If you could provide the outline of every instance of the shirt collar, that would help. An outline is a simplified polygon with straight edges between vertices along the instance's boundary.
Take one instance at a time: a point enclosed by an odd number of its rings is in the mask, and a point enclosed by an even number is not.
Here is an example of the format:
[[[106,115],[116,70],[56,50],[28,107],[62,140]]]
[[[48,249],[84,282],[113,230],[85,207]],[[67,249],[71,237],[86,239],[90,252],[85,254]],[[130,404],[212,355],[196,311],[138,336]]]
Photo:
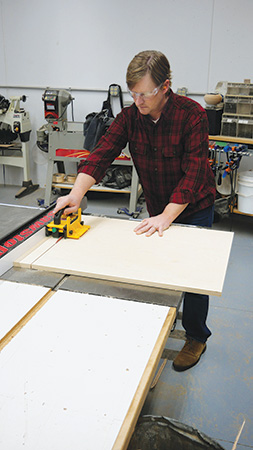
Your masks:
[[[171,88],[170,89],[168,97],[168,98],[161,113],[161,115],[158,121],[158,124],[162,116],[167,115],[172,106],[174,97],[175,94],[173,92]],[[143,121],[144,123],[148,123],[154,125],[155,127],[156,123],[153,122],[149,115],[147,116],[144,115],[140,113],[136,105],[134,104],[133,104],[136,110],[136,119],[139,120]]]
[[[164,115],[166,115],[168,113],[172,106],[174,98],[174,94],[172,90],[173,89],[170,89],[167,101],[162,111],[161,116]]]

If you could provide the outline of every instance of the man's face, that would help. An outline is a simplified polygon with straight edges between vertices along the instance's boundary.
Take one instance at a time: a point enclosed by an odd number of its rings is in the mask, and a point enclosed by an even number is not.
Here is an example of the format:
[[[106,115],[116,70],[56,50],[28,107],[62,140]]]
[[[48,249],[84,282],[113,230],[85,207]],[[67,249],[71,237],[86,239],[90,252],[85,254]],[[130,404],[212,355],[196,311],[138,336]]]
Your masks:
[[[145,115],[149,115],[155,120],[159,118],[162,110],[167,100],[167,96],[165,95],[169,88],[169,80],[165,81],[161,87],[157,87],[151,77],[150,74],[146,74],[139,82],[137,82],[131,90],[134,101],[141,114]],[[145,96],[145,94],[149,94],[154,93],[151,95]],[[141,93],[143,95],[137,95]]]

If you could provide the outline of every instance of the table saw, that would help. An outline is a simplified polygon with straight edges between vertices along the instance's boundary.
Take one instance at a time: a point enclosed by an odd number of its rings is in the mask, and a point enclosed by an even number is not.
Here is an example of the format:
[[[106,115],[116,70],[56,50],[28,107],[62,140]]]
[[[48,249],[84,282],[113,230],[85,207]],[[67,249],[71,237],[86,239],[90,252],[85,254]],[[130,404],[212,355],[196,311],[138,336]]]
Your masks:
[[[0,336],[1,362],[1,396],[4,400],[0,418],[4,430],[2,441],[5,448],[20,448],[25,445],[29,449],[74,448],[105,449],[126,449],[157,368],[160,358],[181,303],[183,289],[221,295],[232,241],[233,233],[221,232],[193,227],[175,225],[165,232],[163,238],[139,236],[132,232],[137,222],[129,220],[83,215],[83,222],[91,228],[78,240],[65,239],[57,240],[51,236],[46,237],[43,227],[0,259],[1,274],[0,285],[0,308],[5,311],[5,327]],[[182,262],[182,255],[188,262],[193,240],[199,242],[188,270],[193,274],[195,261],[201,259],[203,268],[208,268],[208,277],[200,275],[198,280],[187,276],[187,268]],[[162,248],[167,257],[167,264],[164,269],[164,259],[158,259]],[[222,242],[222,257],[213,260]]]

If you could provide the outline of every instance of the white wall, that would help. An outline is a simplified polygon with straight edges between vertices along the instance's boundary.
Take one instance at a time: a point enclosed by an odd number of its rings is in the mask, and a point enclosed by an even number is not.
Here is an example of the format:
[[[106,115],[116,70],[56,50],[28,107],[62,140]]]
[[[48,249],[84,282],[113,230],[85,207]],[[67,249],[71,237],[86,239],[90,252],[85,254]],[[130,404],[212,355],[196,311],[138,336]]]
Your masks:
[[[74,98],[74,120],[83,122],[88,112],[100,110],[109,84],[118,83],[126,91],[125,76],[127,65],[135,54],[144,49],[158,49],[166,54],[170,62],[173,75],[173,89],[186,86],[193,97],[203,105],[203,97],[206,92],[213,92],[218,81],[224,80],[242,83],[245,78],[253,78],[253,60],[249,49],[253,38],[252,18],[253,14],[253,0],[168,0],[131,0],[126,1],[78,0],[0,0],[0,93],[8,98],[12,95],[28,95],[27,102],[23,105],[30,113],[33,130],[31,137],[31,166],[33,182],[39,182],[43,187],[46,179],[46,160],[36,146],[36,130],[44,123],[42,95],[46,87],[71,88]],[[23,176],[22,170],[6,166],[6,183],[21,184]],[[124,98],[129,99],[125,92]]]

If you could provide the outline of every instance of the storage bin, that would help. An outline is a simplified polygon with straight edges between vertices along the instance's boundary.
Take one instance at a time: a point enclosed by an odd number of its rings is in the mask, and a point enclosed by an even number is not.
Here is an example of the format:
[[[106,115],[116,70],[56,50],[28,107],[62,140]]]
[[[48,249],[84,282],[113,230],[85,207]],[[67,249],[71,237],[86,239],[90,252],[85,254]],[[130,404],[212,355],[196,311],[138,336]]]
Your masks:
[[[230,95],[236,94],[234,95],[239,95],[239,83],[228,83],[227,88],[227,94],[232,94]]]
[[[253,139],[253,84],[250,84],[250,80],[245,79],[245,83],[227,83],[227,92],[224,98],[224,112],[222,116],[221,129],[221,135],[242,138]]]
[[[227,94],[230,95],[253,95],[253,84],[247,83],[235,83],[229,82],[227,85]]]
[[[251,98],[249,97],[240,97],[238,98],[237,107],[237,111],[236,109],[237,114],[246,115],[250,115],[251,113]]]
[[[229,116],[225,116],[223,113],[222,120],[221,131],[221,135],[225,136],[229,136],[234,137],[232,136],[237,136],[237,123],[238,119],[237,117]]]
[[[239,137],[251,139],[253,138],[253,121],[252,119],[242,118],[242,117],[238,119],[237,126],[237,137]]]
[[[229,96],[225,96],[224,105],[224,113],[235,114],[237,113],[237,107],[238,97]]]

